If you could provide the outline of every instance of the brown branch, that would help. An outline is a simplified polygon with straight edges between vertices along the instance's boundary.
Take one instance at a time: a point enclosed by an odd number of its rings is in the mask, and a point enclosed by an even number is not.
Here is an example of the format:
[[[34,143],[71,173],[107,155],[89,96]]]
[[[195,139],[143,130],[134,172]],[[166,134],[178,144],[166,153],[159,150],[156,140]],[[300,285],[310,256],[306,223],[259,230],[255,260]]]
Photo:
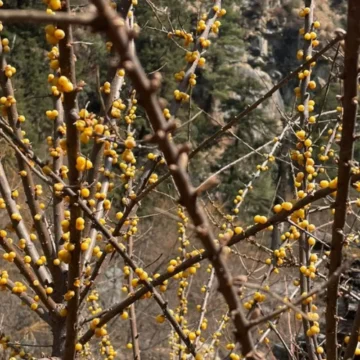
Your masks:
[[[280,333],[277,329],[275,325],[270,322],[268,324],[270,329],[273,331],[280,341],[288,354],[288,355],[291,359],[292,360],[297,360],[297,359],[286,343],[285,339],[282,337]]]
[[[236,338],[242,345],[242,350],[245,355],[249,354],[249,358],[254,358],[252,337],[246,328],[247,323],[235,291],[231,284],[231,277],[224,260],[221,251],[213,240],[213,236],[207,224],[206,217],[203,211],[198,205],[196,201],[196,194],[187,176],[186,169],[179,166],[179,150],[167,137],[168,124],[163,115],[155,93],[156,88],[152,88],[151,84],[147,78],[138,60],[131,52],[129,48],[129,38],[124,23],[108,5],[101,0],[95,0],[94,3],[107,21],[108,25],[108,33],[119,53],[121,57],[122,64],[132,80],[142,100],[142,104],[146,111],[155,133],[156,139],[161,149],[170,168],[177,187],[181,195],[181,201],[186,208],[196,227],[198,235],[211,255],[210,259],[215,269],[220,284],[219,289],[228,304],[236,329]]]
[[[348,17],[347,34],[345,38],[344,80],[344,95],[343,104],[344,108],[343,119],[343,127],[339,153],[338,170],[338,188],[335,203],[335,212],[332,233],[332,238],[329,271],[329,277],[342,265],[342,252],[344,241],[344,226],[346,221],[348,196],[352,172],[351,162],[353,158],[354,144],[354,134],[358,104],[357,96],[358,86],[358,68],[360,37],[360,3],[355,0],[349,0],[348,5]],[[337,337],[338,330],[337,313],[337,309],[338,293],[340,278],[338,277],[335,282],[328,285],[326,315],[326,349],[328,360],[338,360]]]
[[[96,13],[79,13],[73,14],[62,12],[57,12],[53,15],[50,15],[44,11],[36,10],[17,10],[2,9],[0,16],[0,21],[6,21],[6,23],[52,23],[66,25],[72,24],[74,25],[93,26],[97,21],[98,17]]]
[[[53,206],[54,228],[54,233],[56,250],[59,250],[62,233],[61,223],[64,218],[64,206],[62,197],[54,194],[53,197]],[[53,146],[55,149],[60,147],[60,142],[62,138],[61,134],[58,130],[59,126],[62,126],[64,121],[64,113],[62,104],[60,96],[54,99],[55,108],[58,112],[58,115],[54,121],[53,132]],[[55,174],[60,175],[60,169],[63,163],[63,154],[62,151],[59,155],[53,158],[53,170]]]
[[[81,174],[76,165],[77,159],[80,155],[80,144],[78,132],[75,122],[78,118],[77,96],[75,68],[75,58],[74,49],[72,45],[73,38],[71,24],[58,26],[65,32],[65,36],[59,43],[59,63],[61,71],[61,76],[65,76],[73,85],[74,89],[63,93],[63,98],[64,118],[66,126],[66,141],[69,185],[74,189],[79,190]],[[67,291],[74,291],[74,296],[67,302],[66,333],[64,355],[64,359],[73,359],[75,355],[75,347],[78,332],[79,302],[80,288],[76,285],[76,281],[80,280],[81,272],[81,230],[78,230],[76,225],[77,219],[82,217],[82,212],[77,202],[77,194],[70,195],[69,205],[70,215],[70,223],[69,227],[70,237],[70,243],[74,245],[74,249],[71,253],[71,259],[69,265]],[[61,12],[70,14],[70,0],[63,2]]]

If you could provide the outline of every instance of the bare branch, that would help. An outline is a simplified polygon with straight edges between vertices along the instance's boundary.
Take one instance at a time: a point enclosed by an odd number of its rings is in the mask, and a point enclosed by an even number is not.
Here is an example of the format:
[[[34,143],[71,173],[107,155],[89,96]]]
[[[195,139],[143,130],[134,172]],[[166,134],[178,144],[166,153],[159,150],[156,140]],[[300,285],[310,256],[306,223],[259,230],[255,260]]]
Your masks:
[[[338,167],[338,188],[336,196],[334,221],[332,231],[332,238],[329,271],[329,277],[342,265],[342,250],[344,242],[344,228],[347,212],[348,195],[351,182],[352,168],[351,163],[353,158],[354,146],[354,136],[356,117],[358,106],[357,94],[358,88],[358,71],[360,28],[360,5],[358,1],[354,0],[349,0],[348,5],[348,27],[347,34],[345,38],[344,83],[344,96],[343,103],[344,107],[343,120],[343,130],[340,145]],[[338,360],[338,355],[337,342],[338,324],[336,320],[339,282],[339,276],[335,281],[328,285],[326,316],[326,347],[328,360]]]

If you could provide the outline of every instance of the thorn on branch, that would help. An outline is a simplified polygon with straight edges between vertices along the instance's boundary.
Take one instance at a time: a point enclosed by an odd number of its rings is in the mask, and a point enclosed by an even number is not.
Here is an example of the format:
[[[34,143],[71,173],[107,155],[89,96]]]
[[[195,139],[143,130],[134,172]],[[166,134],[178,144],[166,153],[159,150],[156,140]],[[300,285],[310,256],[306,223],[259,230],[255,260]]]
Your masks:
[[[146,135],[144,138],[144,142],[151,143],[156,143],[160,140],[164,140],[164,139],[166,136],[166,132],[163,130],[159,130],[153,135]]]
[[[233,321],[235,318],[239,313],[239,309],[235,309],[231,311],[230,312],[230,317]]]
[[[134,63],[132,61],[126,60],[128,61],[124,61],[123,64],[124,69],[128,72],[133,72],[135,68]]]
[[[152,92],[156,92],[160,87],[162,82],[162,76],[160,72],[155,72],[152,77],[150,81],[150,89],[148,89]]]
[[[180,153],[178,159],[178,165],[180,168],[185,170],[187,168],[188,164],[188,162],[189,158],[187,153],[183,152],[184,153]]]
[[[245,359],[260,360],[264,360],[264,354],[258,351],[254,350],[255,351],[252,351],[245,355]]]
[[[179,169],[178,165],[174,164],[171,164],[169,167],[169,169],[170,171],[175,173],[175,171],[176,173]]]
[[[157,137],[158,141],[160,141],[164,140],[166,136],[166,132],[165,131],[160,129],[160,130],[157,131],[155,135]]]
[[[336,36],[336,37],[340,37],[340,38],[344,39],[346,35],[346,31],[344,29],[340,28],[336,28],[334,31],[334,32]]]
[[[79,117],[78,113],[76,109],[71,109],[69,113],[69,114],[73,121],[77,121]]]
[[[199,195],[204,192],[207,191],[216,186],[220,183],[220,181],[219,177],[215,176],[211,176],[213,177],[210,177],[204,182],[196,189],[196,194]]]
[[[191,143],[187,142],[187,143],[182,144],[178,146],[178,150],[181,154],[183,152],[190,153],[190,152],[192,148],[192,147]]]
[[[242,285],[248,281],[248,277],[244,275],[239,275],[233,278],[233,284],[236,286],[240,286]]]
[[[208,228],[206,226],[202,225],[196,227],[196,231],[200,237],[204,237],[208,236],[209,232]]]
[[[175,119],[172,119],[167,122],[166,132],[170,132],[170,133],[174,132],[177,128],[177,125],[175,121],[173,120]]]

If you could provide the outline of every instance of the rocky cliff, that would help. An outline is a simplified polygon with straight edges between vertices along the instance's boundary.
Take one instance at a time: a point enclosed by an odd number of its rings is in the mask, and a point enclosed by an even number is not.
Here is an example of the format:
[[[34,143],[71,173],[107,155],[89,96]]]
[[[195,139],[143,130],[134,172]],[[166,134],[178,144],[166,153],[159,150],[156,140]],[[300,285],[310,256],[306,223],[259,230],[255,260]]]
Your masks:
[[[242,60],[260,75],[268,83],[276,83],[299,65],[296,56],[296,51],[302,47],[299,31],[304,20],[297,15],[303,4],[302,0],[243,0],[239,12],[241,26],[246,30],[247,53]],[[335,28],[344,26],[345,10],[346,1],[336,0],[338,1],[322,0],[316,2],[315,17],[321,24],[321,30],[319,34],[320,43],[325,44],[333,36]],[[293,86],[287,86],[281,90],[276,99],[279,104],[288,104],[293,97]],[[329,71],[322,68],[329,66],[326,61],[319,61],[315,70],[320,84],[325,84],[326,80],[323,75]],[[246,70],[250,72],[247,65]]]

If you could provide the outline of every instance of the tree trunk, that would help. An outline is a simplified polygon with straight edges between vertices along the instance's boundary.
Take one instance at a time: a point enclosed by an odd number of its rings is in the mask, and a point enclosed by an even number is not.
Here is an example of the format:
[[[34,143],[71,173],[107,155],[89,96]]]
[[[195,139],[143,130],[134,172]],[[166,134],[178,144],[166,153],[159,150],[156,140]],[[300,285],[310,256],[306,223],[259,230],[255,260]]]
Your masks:
[[[66,323],[65,318],[57,321],[56,322],[52,327],[53,341],[52,352],[51,356],[53,357],[57,357],[62,358],[62,357],[64,353],[65,346],[66,332]]]

